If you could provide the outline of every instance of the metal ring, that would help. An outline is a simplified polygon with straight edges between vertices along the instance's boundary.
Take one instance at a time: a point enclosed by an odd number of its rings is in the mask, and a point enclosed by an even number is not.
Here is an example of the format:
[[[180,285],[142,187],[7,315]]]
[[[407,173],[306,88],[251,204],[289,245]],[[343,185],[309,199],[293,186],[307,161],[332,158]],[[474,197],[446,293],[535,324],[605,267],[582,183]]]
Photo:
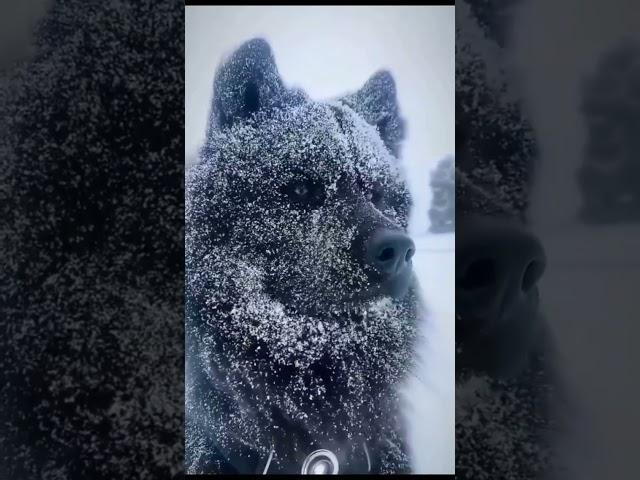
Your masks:
[[[301,474],[338,474],[339,467],[338,459],[334,453],[325,449],[320,449],[313,452],[306,457],[302,466]]]

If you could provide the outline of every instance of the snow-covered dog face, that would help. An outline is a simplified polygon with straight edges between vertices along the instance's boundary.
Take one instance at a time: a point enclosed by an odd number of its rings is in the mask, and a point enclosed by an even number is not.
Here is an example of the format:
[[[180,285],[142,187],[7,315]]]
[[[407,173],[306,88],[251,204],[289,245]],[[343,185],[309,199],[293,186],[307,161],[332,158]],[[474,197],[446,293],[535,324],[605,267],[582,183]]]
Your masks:
[[[224,249],[228,258],[218,260],[229,264],[241,260],[260,270],[267,294],[295,313],[311,314],[343,309],[346,304],[377,298],[390,291],[387,279],[372,267],[368,253],[370,239],[379,230],[403,232],[406,227],[410,204],[408,191],[397,167],[395,158],[402,135],[402,122],[398,115],[393,78],[386,72],[378,73],[358,92],[333,102],[320,103],[309,100],[303,93],[284,88],[267,44],[259,39],[244,44],[219,70],[216,78],[211,122],[200,164],[194,167],[187,183],[187,241],[191,261],[201,261],[214,250]]]

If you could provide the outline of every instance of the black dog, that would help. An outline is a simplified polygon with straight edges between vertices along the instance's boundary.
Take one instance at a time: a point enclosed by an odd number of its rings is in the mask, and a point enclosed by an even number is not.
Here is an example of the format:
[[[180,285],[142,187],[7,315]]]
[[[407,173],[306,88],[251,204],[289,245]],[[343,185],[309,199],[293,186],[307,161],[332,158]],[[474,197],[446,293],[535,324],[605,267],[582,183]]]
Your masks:
[[[416,284],[411,269],[414,244],[405,233],[411,197],[396,163],[404,128],[397,107],[394,81],[388,72],[378,72],[358,92],[329,103],[311,101],[303,92],[284,87],[267,42],[258,38],[242,45],[217,71],[209,127],[200,160],[189,173],[186,186],[186,330],[187,364],[186,418],[186,464],[188,473],[298,473],[302,472],[389,473],[409,471],[396,386],[411,369],[419,306]]]

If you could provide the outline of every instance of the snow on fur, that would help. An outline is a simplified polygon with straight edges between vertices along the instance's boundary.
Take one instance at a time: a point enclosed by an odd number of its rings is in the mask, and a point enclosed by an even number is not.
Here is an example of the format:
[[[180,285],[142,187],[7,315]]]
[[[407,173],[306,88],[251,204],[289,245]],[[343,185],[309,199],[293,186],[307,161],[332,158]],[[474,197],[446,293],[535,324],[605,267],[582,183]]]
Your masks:
[[[382,101],[379,113],[374,113],[375,99],[396,97],[392,79],[378,75],[377,88],[367,85],[364,93],[349,96],[350,101],[316,102],[282,84],[266,41],[256,40],[245,43],[220,67],[215,81],[211,123],[200,161],[190,169],[186,187],[187,397],[187,467],[190,472],[203,471],[212,437],[218,450],[227,451],[239,443],[266,457],[277,429],[272,418],[274,409],[303,427],[312,438],[389,439],[387,452],[379,457],[381,471],[406,471],[409,462],[403,450],[396,386],[411,370],[418,304],[414,288],[402,301],[377,295],[355,247],[372,232],[358,227],[362,218],[371,218],[371,225],[406,229],[410,197],[392,152],[401,136],[398,112]],[[303,187],[309,190],[309,202],[300,205],[292,191]],[[368,90],[378,96],[364,106],[353,98],[369,98]],[[371,123],[355,110],[361,107],[367,112]],[[379,192],[384,192],[384,200],[374,204]],[[377,123],[387,118],[383,132]]]

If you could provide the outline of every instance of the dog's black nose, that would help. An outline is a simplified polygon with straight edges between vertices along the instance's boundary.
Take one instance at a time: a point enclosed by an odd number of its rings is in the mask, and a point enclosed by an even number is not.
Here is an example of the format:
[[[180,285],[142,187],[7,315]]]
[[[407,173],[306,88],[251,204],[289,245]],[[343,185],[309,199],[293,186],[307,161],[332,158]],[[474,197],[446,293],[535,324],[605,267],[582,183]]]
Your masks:
[[[385,276],[391,277],[402,274],[406,271],[411,269],[411,260],[415,252],[415,246],[410,237],[400,231],[390,230],[379,230],[373,234],[368,243],[368,258],[370,263],[377,271]]]
[[[494,326],[505,320],[516,320],[535,313],[537,306],[537,283],[545,270],[546,260],[543,248],[537,238],[516,222],[485,217],[477,217],[464,220],[456,226],[456,307],[460,318],[470,329]]]

